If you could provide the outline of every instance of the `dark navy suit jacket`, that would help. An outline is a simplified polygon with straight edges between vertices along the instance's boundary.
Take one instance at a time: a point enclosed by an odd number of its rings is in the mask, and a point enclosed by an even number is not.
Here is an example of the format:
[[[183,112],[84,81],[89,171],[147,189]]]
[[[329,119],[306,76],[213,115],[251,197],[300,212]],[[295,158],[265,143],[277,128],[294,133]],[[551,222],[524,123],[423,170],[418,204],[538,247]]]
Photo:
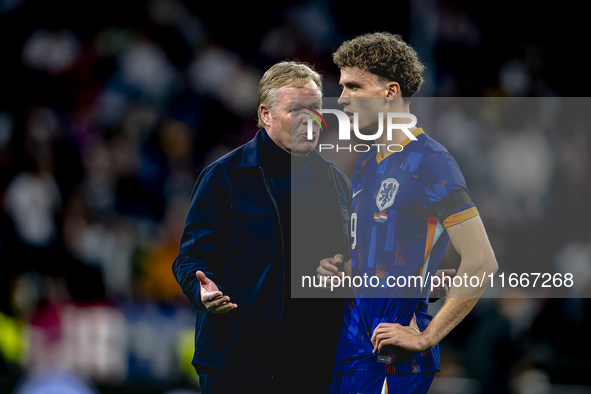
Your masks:
[[[212,163],[201,172],[194,188],[181,242],[180,252],[173,265],[173,272],[183,291],[197,309],[194,364],[197,370],[202,366],[219,369],[251,373],[268,376],[273,375],[278,350],[276,346],[282,317],[284,297],[288,297],[285,273],[289,268],[289,257],[285,259],[285,246],[290,240],[290,234],[283,234],[281,212],[277,194],[261,159],[261,129],[254,139]],[[342,234],[342,243],[337,246],[347,260],[350,246],[348,220],[351,201],[351,186],[349,180],[332,164],[315,151],[310,154],[312,170],[326,187],[327,193],[323,193],[335,230]],[[238,305],[237,309],[225,314],[211,314],[200,301],[200,286],[196,276],[196,270],[201,270]]]

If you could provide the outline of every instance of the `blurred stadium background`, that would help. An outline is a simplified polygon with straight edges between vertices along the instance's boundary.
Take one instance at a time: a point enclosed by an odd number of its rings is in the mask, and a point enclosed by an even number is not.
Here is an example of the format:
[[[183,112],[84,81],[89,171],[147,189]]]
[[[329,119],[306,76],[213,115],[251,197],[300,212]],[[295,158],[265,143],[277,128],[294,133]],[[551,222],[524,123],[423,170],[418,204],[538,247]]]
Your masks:
[[[325,78],[324,96],[339,96],[338,72],[329,55],[345,40],[366,32],[385,31],[401,34],[418,52],[427,69],[423,97],[478,97],[585,96],[589,85],[584,60],[585,14],[570,7],[517,6],[514,2],[498,2],[402,1],[379,7],[323,1],[238,3],[161,0],[96,1],[0,0],[0,393],[108,393],[191,393],[199,390],[190,362],[193,353],[194,313],[172,276],[171,265],[176,253],[192,187],[201,168],[252,137],[256,131],[257,81],[274,62],[294,58],[313,63]],[[463,136],[437,134],[464,168],[502,268],[524,260],[539,262],[541,269],[576,262],[578,279],[588,281],[591,276],[591,230],[590,133],[582,111],[565,111],[559,120],[509,133],[500,121],[495,128],[473,127],[449,116],[449,124],[463,126]],[[442,370],[432,389],[432,393],[581,393],[590,391],[588,341],[591,324],[591,302],[577,298],[549,299],[483,299],[471,315],[442,343]]]

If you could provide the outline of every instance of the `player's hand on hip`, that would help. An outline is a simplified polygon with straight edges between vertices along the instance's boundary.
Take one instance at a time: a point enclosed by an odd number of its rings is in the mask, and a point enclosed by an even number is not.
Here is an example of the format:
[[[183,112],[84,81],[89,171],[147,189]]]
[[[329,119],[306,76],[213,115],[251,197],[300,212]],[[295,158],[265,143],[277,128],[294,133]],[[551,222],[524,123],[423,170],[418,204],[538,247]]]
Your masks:
[[[209,279],[207,277],[203,272],[197,270],[196,276],[200,283],[200,293],[201,301],[208,310],[213,313],[220,314],[229,312],[237,308],[236,304],[230,302],[230,297],[226,296],[220,291],[215,283]]]
[[[317,269],[317,278],[324,284],[323,288],[330,288],[329,284],[333,281],[333,285],[339,286],[340,282],[339,278],[343,280],[344,272],[339,272],[338,264],[344,264],[344,256],[340,254],[336,254],[334,257],[321,260]],[[338,283],[333,280],[337,279]]]
[[[374,347],[372,353],[380,352],[385,346],[390,345],[399,347],[414,352],[418,352],[426,350],[429,346],[425,346],[422,340],[421,333],[416,322],[416,317],[414,314],[409,326],[403,326],[397,323],[380,323],[373,332],[371,342]]]

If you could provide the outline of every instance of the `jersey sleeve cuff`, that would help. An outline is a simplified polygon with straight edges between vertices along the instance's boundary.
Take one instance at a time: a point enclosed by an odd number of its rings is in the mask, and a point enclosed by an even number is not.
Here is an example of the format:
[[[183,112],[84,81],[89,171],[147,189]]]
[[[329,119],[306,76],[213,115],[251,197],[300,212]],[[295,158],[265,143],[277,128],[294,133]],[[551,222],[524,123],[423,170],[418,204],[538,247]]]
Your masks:
[[[475,206],[465,210],[454,214],[446,218],[443,222],[443,226],[446,228],[453,226],[472,218],[479,214]]]

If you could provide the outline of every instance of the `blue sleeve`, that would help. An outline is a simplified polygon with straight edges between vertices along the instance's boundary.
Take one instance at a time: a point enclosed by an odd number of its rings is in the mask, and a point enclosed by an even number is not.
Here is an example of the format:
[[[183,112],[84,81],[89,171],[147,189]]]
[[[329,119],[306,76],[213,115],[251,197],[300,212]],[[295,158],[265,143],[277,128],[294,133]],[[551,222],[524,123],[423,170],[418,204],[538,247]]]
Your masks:
[[[222,290],[216,279],[214,268],[216,264],[220,263],[216,257],[221,254],[222,246],[227,244],[229,208],[229,181],[219,165],[206,167],[198,177],[191,198],[189,210],[180,244],[180,252],[173,264],[173,273],[183,292],[198,310],[206,310],[200,299],[200,286],[195,272],[200,270]]]
[[[423,190],[418,190],[419,202],[422,208],[427,209],[433,208],[456,190],[467,190],[465,179],[455,159],[448,152],[436,152],[427,156],[421,164],[419,170],[419,187]],[[457,207],[461,210],[462,207]]]

